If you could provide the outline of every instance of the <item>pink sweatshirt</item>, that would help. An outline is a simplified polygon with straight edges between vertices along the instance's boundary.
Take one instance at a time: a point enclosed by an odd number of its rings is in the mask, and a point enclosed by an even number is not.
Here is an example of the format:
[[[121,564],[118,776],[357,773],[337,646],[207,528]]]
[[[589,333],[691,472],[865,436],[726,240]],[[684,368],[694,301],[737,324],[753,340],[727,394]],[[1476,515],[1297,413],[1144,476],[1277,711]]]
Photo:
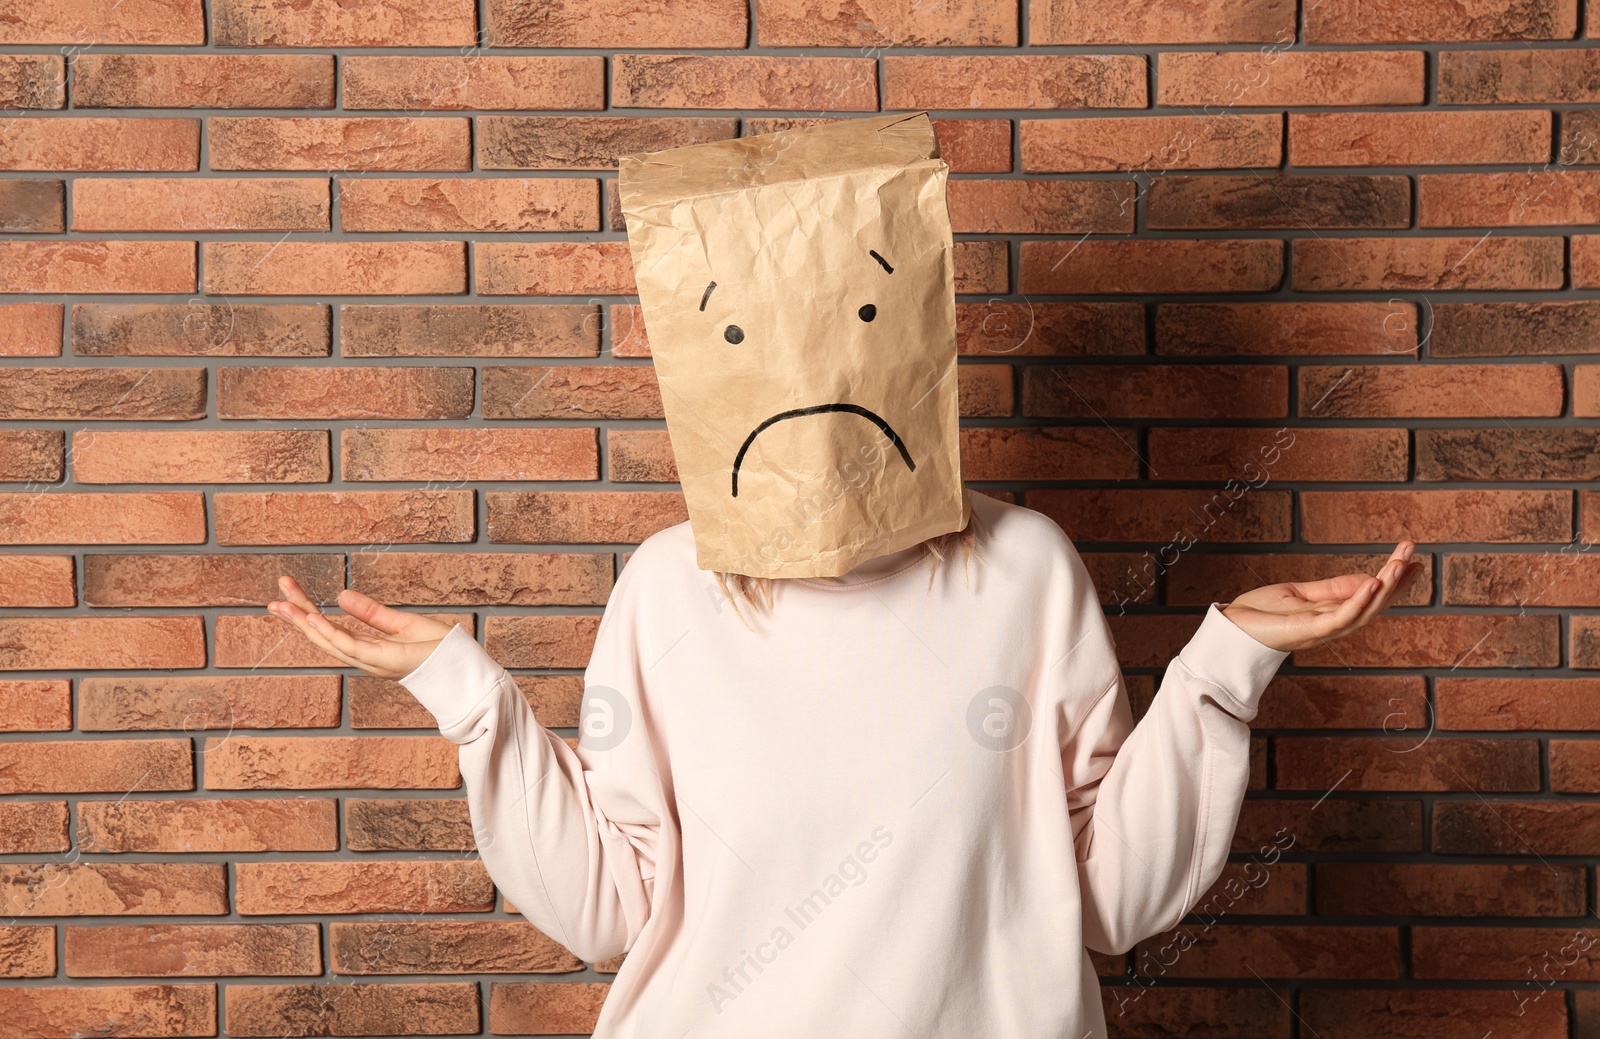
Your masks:
[[[456,743],[479,850],[490,876],[530,922],[589,962],[627,952],[593,1032],[597,1039],[702,1037],[1079,1039],[1106,1035],[1098,983],[1086,950],[1117,952],[1177,924],[1221,873],[1248,780],[1249,726],[1264,688],[1286,655],[1249,636],[1211,604],[1192,639],[1169,666],[1149,713],[1134,727],[1110,631],[1083,561],[1062,529],[1041,513],[972,494],[984,562],[946,560],[930,589],[920,546],[869,561],[842,578],[776,581],[773,615],[755,614],[747,630],[697,558],[687,522],[646,538],[616,580],[586,673],[583,724],[577,751],[539,724],[511,677],[458,625],[402,684],[434,714],[443,735]]]

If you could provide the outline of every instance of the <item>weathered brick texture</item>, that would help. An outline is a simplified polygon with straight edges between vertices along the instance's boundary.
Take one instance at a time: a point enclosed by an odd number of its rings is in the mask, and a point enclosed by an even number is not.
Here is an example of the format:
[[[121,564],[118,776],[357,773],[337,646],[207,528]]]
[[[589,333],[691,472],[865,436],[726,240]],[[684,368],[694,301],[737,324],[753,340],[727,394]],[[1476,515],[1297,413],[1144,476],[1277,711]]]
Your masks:
[[[975,489],[1049,514],[1076,540],[1110,619],[1138,715],[1206,605],[1263,584],[1373,569],[1400,537],[1416,539],[1426,572],[1388,616],[1349,639],[1292,655],[1255,718],[1251,782],[1226,873],[1174,931],[1095,962],[1112,1036],[1600,1037],[1594,892],[1600,848],[1600,489],[1600,7],[1586,0],[1391,3],[1336,0],[967,0],[951,4],[742,0],[0,0],[0,842],[0,1029],[7,1036],[587,1034],[621,960],[588,965],[525,923],[480,866],[453,750],[401,686],[340,667],[262,611],[287,572],[324,602],[346,587],[468,627],[509,667],[541,720],[574,742],[585,666],[605,603],[633,545],[686,516],[616,195],[616,156],[886,111],[929,111],[951,173],[964,475]]]

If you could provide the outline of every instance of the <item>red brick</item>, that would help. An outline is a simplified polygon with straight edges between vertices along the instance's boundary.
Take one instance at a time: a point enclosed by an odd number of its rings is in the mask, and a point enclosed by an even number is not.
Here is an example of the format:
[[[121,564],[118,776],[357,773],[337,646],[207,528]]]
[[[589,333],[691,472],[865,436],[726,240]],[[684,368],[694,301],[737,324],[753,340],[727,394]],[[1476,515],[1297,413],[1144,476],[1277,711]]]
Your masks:
[[[879,47],[944,46],[1015,46],[1019,43],[1015,3],[989,3],[947,8],[911,5],[881,4],[858,7],[793,2],[789,0],[756,0],[758,47],[860,47],[863,53],[875,53]],[[719,46],[743,47],[742,31],[736,42]],[[705,42],[685,44],[697,47],[713,46]],[[656,47],[663,44],[637,44]]]
[[[55,927],[50,925],[2,925],[0,929],[0,945],[6,949],[4,966],[0,970],[0,977],[13,978],[37,977],[53,979],[58,971],[55,950]]]
[[[611,589],[613,561],[610,553],[458,553],[376,552],[351,554],[351,585],[384,603],[396,605],[604,605]]]
[[[877,111],[876,61],[865,57],[824,57],[619,53],[612,57],[612,105],[624,108],[674,108],[764,110]]]
[[[1293,799],[1247,800],[1242,807],[1231,850],[1241,853],[1256,853],[1258,849],[1288,846],[1298,851],[1413,853],[1422,851],[1422,816],[1420,800],[1386,799],[1361,800],[1336,797],[1299,800]]]
[[[347,481],[471,481],[594,480],[599,478],[595,430],[590,427],[493,429],[480,426],[469,429],[349,429],[341,434],[341,476]]]
[[[1379,729],[1392,736],[1426,732],[1431,724],[1423,678],[1415,675],[1376,676],[1368,675],[1280,675],[1274,678],[1252,726],[1256,728],[1354,728]]]
[[[0,232],[32,234],[39,233],[57,233],[65,230],[65,211],[63,182],[58,180],[30,179],[0,179]]]
[[[589,662],[599,618],[590,614],[581,616],[542,614],[531,616],[494,616],[486,621],[485,651],[505,667],[551,668],[557,667],[582,668]]]
[[[1387,354],[1415,355],[1417,348],[1418,306],[1406,300],[1380,302],[1158,303],[1155,320],[1155,353],[1171,355],[1248,355]]]
[[[1219,1036],[1280,1036],[1290,1034],[1290,1005],[1286,993],[1251,981],[1251,987],[1190,987],[1134,985],[1107,985],[1099,990],[1104,1020],[1115,1023],[1116,1036],[1208,1035]]]
[[[596,357],[599,353],[601,320],[598,304],[470,305],[373,305],[349,304],[341,306],[340,352],[345,357],[364,356],[513,357],[520,356]]]
[[[292,575],[315,601],[330,601],[343,589],[344,560],[341,554],[107,554],[89,553],[84,555],[84,598],[87,606],[159,607],[262,605],[283,597],[275,582],[282,573]]]
[[[36,483],[54,483],[60,481],[63,474],[64,432],[60,430],[29,429],[25,430],[0,430],[0,480]]]
[[[1135,969],[1141,977],[1212,978],[1339,978],[1385,979],[1401,977],[1400,935],[1397,927],[1371,927],[1239,924],[1226,922],[1221,926],[1180,924],[1172,930],[1139,943],[1133,952]]]
[[[461,785],[456,746],[438,736],[375,736],[263,737],[233,733],[207,740],[204,749],[204,787],[209,790],[366,789],[457,788]]]
[[[1475,800],[1437,802],[1434,808],[1432,851],[1442,855],[1594,855],[1600,851],[1600,805],[1569,800],[1536,802],[1516,802],[1497,799],[1492,803]]]
[[[1600,730],[1600,678],[1461,678],[1441,677],[1435,679],[1437,726],[1442,730]]]
[[[583,969],[583,962],[554,940],[519,921],[483,920],[442,921],[428,920],[404,920],[329,924],[333,968],[339,975],[399,974],[526,973],[564,973]]]
[[[348,666],[342,661],[325,653],[284,620],[263,612],[245,615],[228,614],[217,617],[214,632],[214,666],[218,668],[342,668]],[[376,630],[342,613],[327,613],[330,622],[351,632],[364,636],[376,634]],[[471,632],[474,622],[471,614],[425,614],[446,624],[460,623]]]
[[[39,544],[200,544],[207,541],[203,494],[199,492],[128,492],[124,493],[43,491],[34,493],[0,493],[0,543],[12,545]]]
[[[71,848],[68,806],[66,800],[36,800],[21,802],[0,802],[0,847],[8,854],[64,852]]]
[[[1600,789],[1600,756],[1594,752],[1600,748],[1600,743],[1584,740],[1550,739],[1549,744],[1549,762],[1551,791],[1559,793],[1593,793]]]
[[[330,226],[329,182],[324,178],[163,178],[115,179],[79,178],[73,185],[73,231],[211,231],[328,230]]]
[[[1422,105],[1427,87],[1424,51],[1339,51],[1305,52],[1277,49],[1270,51],[1177,51],[1158,54],[1158,104],[1165,106],[1259,106],[1288,107]]]
[[[198,170],[200,120],[185,118],[64,118],[20,117],[7,120],[5,138],[0,139],[0,170],[92,171],[189,171]]]
[[[1426,428],[1415,430],[1416,478],[1423,481],[1456,480],[1600,480],[1600,453],[1596,452],[1600,431],[1590,428],[1523,427],[1518,428],[1498,427],[1456,429]],[[1565,540],[1567,534],[1553,540]]]
[[[1283,281],[1284,243],[1277,239],[1133,240],[1070,240],[1026,240],[1021,243],[1020,291],[1027,293],[1175,293],[1264,292],[1278,288]]]
[[[62,353],[63,303],[13,303],[0,305],[0,356],[58,356]]]
[[[205,730],[244,728],[313,728],[336,727],[340,724],[340,678],[336,675],[210,676],[88,677],[79,681],[79,728],[85,731],[178,730],[190,733]],[[176,802],[172,811],[209,811],[206,802]],[[257,802],[232,802],[235,808]],[[271,802],[260,802],[262,809],[271,808]]]
[[[222,545],[332,545],[355,544],[371,546],[404,543],[472,542],[475,528],[472,491],[432,490],[403,491],[220,493],[215,495],[217,544]]]
[[[225,863],[159,863],[67,862],[0,864],[0,911],[12,916],[193,915],[225,915],[228,911]]]
[[[545,418],[578,419],[624,418],[662,418],[662,403],[653,365],[614,365],[490,366],[484,368],[482,416],[486,419],[522,419]]]
[[[478,1028],[480,1016],[477,985],[469,983],[388,983],[370,984],[342,981],[334,985],[230,985],[226,993],[226,1012],[229,1032],[233,1035],[275,1037],[325,1029],[334,1034],[406,1035],[429,1034],[453,1034]]]
[[[237,885],[236,906],[240,915],[322,915],[338,913],[435,913],[481,911],[493,909],[493,885],[481,861],[411,860],[324,861],[273,861],[240,862],[236,866]],[[243,1035],[264,1034],[237,1028],[230,1004],[229,1033]],[[414,1027],[374,1028],[374,1033],[391,1032],[418,1034]],[[446,1031],[472,1031],[475,1021]],[[232,985],[229,992],[238,992],[242,986]]]
[[[1334,643],[1294,651],[1293,662],[1298,667],[1492,667],[1519,668],[1557,666],[1559,655],[1559,617],[1553,614],[1523,615],[1459,614],[1389,614]]]
[[[135,790],[193,790],[192,748],[188,739],[129,739],[112,742],[89,740],[30,741],[14,742],[8,752],[4,776],[0,776],[0,790],[7,794],[24,793],[124,792]],[[25,618],[12,623],[0,619],[0,629],[9,637],[49,637],[52,633],[46,629],[28,630]],[[83,630],[56,632],[68,638],[84,638]],[[88,659],[82,654],[62,653],[58,659]],[[111,638],[113,629],[103,627],[93,634]],[[161,661],[160,655],[150,654],[139,659]],[[147,665],[138,662],[121,666],[161,666],[158,662]],[[123,628],[125,632],[140,637],[134,629]],[[118,666],[111,663],[76,666]],[[42,667],[68,666],[47,664]]]
[[[987,180],[965,179],[949,182],[948,209],[955,233],[1027,233],[1046,234],[1081,233],[1132,233],[1134,226],[1135,185],[1129,182],[1044,180]]]
[[[618,156],[731,139],[739,136],[737,117],[514,116],[478,116],[475,129],[479,169],[527,169],[600,170],[617,169]]]
[[[282,483],[324,482],[329,479],[329,436],[326,430],[273,430],[205,431],[164,431],[120,430],[74,433],[72,443],[74,479],[80,483]]]
[[[0,731],[24,732],[65,731],[73,729],[71,683],[64,679],[44,679],[40,680],[0,680]],[[0,841],[0,848],[8,853],[18,851],[13,840]]]
[[[1560,364],[1453,364],[1445,365],[1353,365],[1307,366],[1298,368],[1300,415],[1315,418],[1392,417],[1447,418],[1454,417],[1557,417],[1564,407],[1564,370]]]
[[[1469,8],[1444,0],[1434,0],[1398,9],[1379,0],[1355,0],[1330,7],[1316,6],[1306,8],[1304,42],[1316,44],[1335,43],[1371,43],[1464,42],[1537,39],[1572,39],[1576,28],[1576,4],[1571,0],[1517,0],[1487,8]]]
[[[366,798],[352,796],[345,798],[347,847],[353,851],[441,851],[472,852],[476,846],[466,799],[458,797],[402,797]],[[428,719],[421,727],[432,728],[437,724],[420,704],[415,705]],[[362,676],[352,678],[352,691],[363,683],[379,681]]]
[[[1143,56],[1119,54],[1113,55],[1010,54],[954,56],[889,56],[884,58],[884,109],[1052,109],[1143,108],[1147,106],[1147,67]]]
[[[599,181],[586,178],[528,178],[380,179],[364,178],[339,180],[341,225],[344,231],[479,231],[498,232],[599,231]]]
[[[196,291],[195,243],[182,241],[128,240],[95,241],[83,240],[56,240],[48,241],[0,241],[0,293],[192,293]]]
[[[612,429],[605,430],[607,448],[606,454],[609,461],[607,477],[614,482],[677,482],[679,478],[668,432],[664,429]],[[969,479],[981,478],[970,475],[969,464],[963,449],[963,475]]]
[[[75,55],[73,100],[75,108],[332,108],[334,100],[334,60],[331,55],[161,54],[83,54]]]
[[[1030,427],[1010,428],[986,426],[961,429],[962,476],[969,480],[1024,480],[1057,479],[1068,473],[1074,479],[1133,479],[1138,477],[1138,459],[1124,433],[1105,427]]]
[[[1263,480],[1401,482],[1408,480],[1409,446],[1407,432],[1402,429],[1351,429],[1307,428],[1273,431],[1258,428],[1156,427],[1149,430],[1148,457],[1151,480],[1241,479],[1252,482]]]
[[[318,304],[250,304],[229,302],[224,303],[136,304],[74,304],[72,310],[72,352],[78,356],[326,356],[331,352],[329,306]]]
[[[1494,927],[1417,927],[1412,929],[1413,977],[1424,978],[1525,981],[1543,978],[1559,978],[1562,982],[1600,981],[1600,960],[1594,952],[1594,933],[1582,927]],[[1553,1001],[1561,996],[1542,987],[1521,990],[1517,1000],[1538,1000],[1547,993]],[[1582,906],[1576,911],[1568,915],[1585,915]],[[1588,1032],[1580,1023],[1578,1035]]]
[[[66,96],[66,79],[64,58],[60,55],[36,54],[0,55],[0,106],[9,111],[28,109],[59,109],[64,107]]]
[[[75,606],[76,600],[73,556],[57,556],[0,554],[0,608],[42,608]]]
[[[1151,180],[1146,207],[1146,225],[1153,229],[1238,229],[1283,228],[1310,230],[1325,228],[1407,228],[1411,222],[1410,179],[1404,176],[1281,174],[1265,175],[1169,175]]]
[[[550,241],[524,242],[508,241],[491,241],[475,243],[476,289],[481,295],[534,295],[636,294],[628,242],[610,241],[584,242]]]
[[[940,146],[940,153],[953,173],[1003,173],[1012,171],[1010,120],[978,118],[933,118],[931,122]],[[794,117],[773,116],[743,119],[743,138],[837,122],[856,117]],[[620,210],[613,197],[614,212],[620,219]],[[616,219],[612,226],[623,227],[622,220]]]
[[[1591,48],[1575,49],[1532,48],[1527,46],[1505,49],[1440,50],[1438,100],[1439,104],[1566,104],[1591,104],[1600,100],[1600,85],[1594,78],[1600,67],[1600,53]]]
[[[319,928],[314,924],[156,924],[65,927],[66,973],[73,978],[102,977],[249,976],[318,975],[322,970]]]
[[[170,668],[201,667],[205,665],[205,640],[200,616],[114,617],[102,616],[46,617],[0,616],[0,670],[122,669],[159,667]],[[63,775],[71,775],[72,769],[63,769]]]
[[[1074,0],[1037,0],[1028,8],[1031,44],[1100,44],[1293,42],[1297,10],[1290,0],[1226,0],[1196,8],[1174,7],[1152,1],[1120,7],[1110,7]]]
[[[15,420],[73,419],[78,420],[184,420],[202,418],[206,415],[206,371],[202,368],[96,368],[76,367],[38,368],[8,367],[0,378],[0,418]]]
[[[1600,287],[1600,235],[1573,235],[1571,239],[1571,266],[1573,287],[1590,288]]]
[[[1550,111],[1469,111],[1288,113],[1289,162],[1296,166],[1391,166],[1437,164],[1544,163],[1551,159],[1552,124]]]
[[[514,0],[488,0],[486,35],[492,47],[582,47],[603,48],[648,47],[744,48],[748,37],[749,17],[746,5],[738,0],[703,0],[690,4],[675,5],[669,10],[644,0],[590,0],[546,0],[535,9]]]
[[[1600,606],[1600,559],[1586,554],[1591,546],[1582,546],[1577,555],[1565,546],[1557,552],[1517,553],[1453,553],[1446,557],[1444,602],[1467,605],[1509,605],[1543,607],[1566,606]]]
[[[1008,242],[986,240],[982,241],[958,241],[954,243],[955,292],[959,293],[1002,293],[1010,291],[1010,267]]]
[[[1600,223],[1600,171],[1543,170],[1536,172],[1429,174],[1418,177],[1418,227],[1547,226]]]
[[[1573,415],[1581,417],[1600,417],[1600,365],[1576,365],[1573,370]]]
[[[475,373],[472,368],[424,366],[327,368],[278,366],[226,366],[217,370],[217,415],[225,419],[430,419],[467,418],[473,409]]]
[[[1077,356],[1092,355],[1137,356],[1145,353],[1144,305],[1128,302],[1050,303],[994,299],[982,302],[956,303],[958,353],[964,356]],[[624,333],[619,327],[613,337]]]
[[[1030,366],[1024,370],[1023,413],[1031,417],[1170,418],[1276,418],[1288,414],[1288,369],[1281,366],[1255,365],[1159,365],[1147,364]],[[1270,435],[1263,435],[1263,442],[1275,439]]]
[[[472,0],[377,0],[354,7],[336,0],[213,0],[214,44],[225,47],[403,47],[407,46],[460,47],[476,44],[476,12]]]
[[[485,494],[488,511],[488,540],[493,543],[569,543],[573,544],[638,543],[660,529],[688,520],[682,494],[675,492],[590,491],[586,492],[549,491],[491,492]]]
[[[600,110],[605,108],[605,61],[602,55],[568,56],[489,56],[477,52],[463,57],[377,56],[350,56],[343,59],[345,110],[377,109],[407,111],[442,110]],[[492,38],[492,45],[507,46],[506,40]],[[649,46],[672,46],[668,42]],[[548,5],[540,14],[549,15]]]
[[[204,242],[205,292],[217,294],[259,295],[368,295],[457,294],[466,292],[466,243],[447,241],[283,241],[277,242]]]
[[[14,987],[0,994],[0,1007],[6,1015],[6,1037],[118,1034],[137,1036],[217,1035],[216,984],[95,986],[92,985]],[[148,5],[128,4],[136,8]]]
[[[1225,119],[1196,116],[1159,116],[1020,119],[1021,163],[1026,172],[1073,172],[1264,167],[1278,167],[1283,151],[1283,120],[1275,114],[1231,114]]]
[[[1563,241],[1559,235],[1534,237],[1492,236],[1361,238],[1354,237],[1302,239],[1293,241],[1294,289],[1304,291],[1421,290],[1507,290],[1560,288],[1564,280]]]
[[[212,170],[314,170],[325,173],[370,170],[467,170],[471,168],[470,119],[453,117],[417,118],[353,117],[216,117],[209,120],[209,151]]]
[[[1166,543],[1184,533],[1197,542],[1287,542],[1290,538],[1290,494],[1286,491],[1260,490],[1234,493],[1226,489],[1171,489],[1032,489],[1026,493],[1025,505],[1052,517],[1076,541],[1151,541]]]
[[[197,45],[205,43],[205,21],[201,0],[132,0],[108,5],[91,0],[62,0],[57,2],[21,5],[0,22],[0,44],[70,44],[80,47],[124,44],[147,45]]]
[[[1315,737],[1278,737],[1275,741],[1276,789],[1328,791],[1336,786],[1341,790],[1426,791],[1526,791],[1539,789],[1539,746],[1534,740],[1438,738],[1419,741],[1409,738]],[[1383,666],[1435,666],[1403,662]],[[1491,666],[1530,666],[1498,663]]]
[[[490,986],[489,1028],[493,1034],[590,1034],[593,1030],[610,986],[604,983],[524,983],[492,982]]]
[[[1335,916],[1581,916],[1587,911],[1585,875],[1581,865],[1529,864],[1346,863],[1315,864],[1316,913]]]
[[[1304,989],[1299,996],[1301,1027],[1324,1039],[1360,1039],[1425,1036],[1435,1039],[1480,1039],[1491,1032],[1501,1039],[1534,1039],[1568,1033],[1566,1005],[1560,997],[1537,998],[1537,991],[1525,988],[1484,990],[1456,988],[1430,990],[1387,988],[1379,989]],[[1393,8],[1351,4],[1355,8],[1383,23]]]
[[[1301,491],[1303,518],[1302,536],[1307,543],[1391,543],[1405,537],[1420,542],[1486,541],[1502,543],[1563,541],[1571,537],[1571,492],[1563,490],[1383,490]]]

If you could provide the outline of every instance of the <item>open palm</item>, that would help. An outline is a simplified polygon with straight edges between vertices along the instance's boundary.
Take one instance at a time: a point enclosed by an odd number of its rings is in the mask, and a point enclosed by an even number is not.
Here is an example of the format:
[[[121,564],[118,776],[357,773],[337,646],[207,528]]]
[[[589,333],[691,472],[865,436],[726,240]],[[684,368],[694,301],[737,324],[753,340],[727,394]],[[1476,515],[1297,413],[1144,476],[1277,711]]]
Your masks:
[[[1311,582],[1288,582],[1269,585],[1247,592],[1220,609],[1233,622],[1262,643],[1284,652],[1309,648],[1343,636],[1369,623],[1385,610],[1394,596],[1423,570],[1423,563],[1411,559],[1416,543],[1402,539],[1377,576],[1354,573]]]
[[[266,607],[269,612],[295,626],[318,648],[345,663],[377,677],[394,679],[407,675],[422,663],[450,630],[451,626],[429,617],[395,610],[354,589],[341,590],[336,601],[346,614],[379,631],[379,635],[353,634],[333,624],[309,598],[293,578],[283,575],[278,581],[286,599],[270,602]]]

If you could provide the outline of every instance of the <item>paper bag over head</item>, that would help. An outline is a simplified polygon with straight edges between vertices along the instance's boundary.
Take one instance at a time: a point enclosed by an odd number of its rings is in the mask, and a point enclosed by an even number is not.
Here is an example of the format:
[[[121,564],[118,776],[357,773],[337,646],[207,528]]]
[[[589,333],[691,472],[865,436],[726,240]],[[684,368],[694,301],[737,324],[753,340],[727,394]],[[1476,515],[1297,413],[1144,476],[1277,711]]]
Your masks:
[[[661,392],[665,417],[701,568],[764,577],[837,577],[866,560],[966,526],[970,505],[961,479],[952,231],[946,203],[947,166],[926,113],[849,119],[802,129],[620,157],[619,190],[642,312]]]

